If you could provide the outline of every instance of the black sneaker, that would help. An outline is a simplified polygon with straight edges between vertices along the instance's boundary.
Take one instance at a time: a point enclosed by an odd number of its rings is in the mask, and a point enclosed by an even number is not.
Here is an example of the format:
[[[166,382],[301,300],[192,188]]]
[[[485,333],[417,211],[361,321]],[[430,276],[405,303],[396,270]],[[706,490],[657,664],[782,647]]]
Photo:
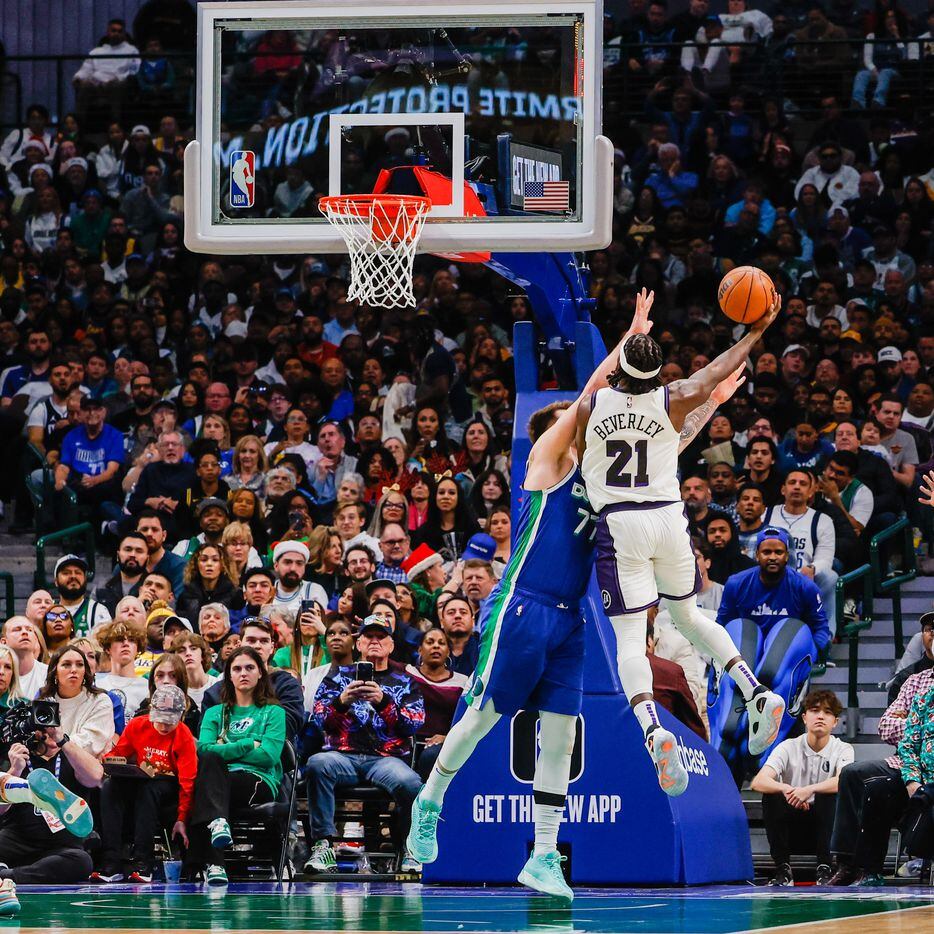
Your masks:
[[[771,886],[788,887],[795,886],[791,867],[788,863],[778,865],[776,875],[767,883]]]
[[[817,866],[816,872],[815,883],[818,886],[827,886],[834,874],[830,865],[826,864],[821,864]]]

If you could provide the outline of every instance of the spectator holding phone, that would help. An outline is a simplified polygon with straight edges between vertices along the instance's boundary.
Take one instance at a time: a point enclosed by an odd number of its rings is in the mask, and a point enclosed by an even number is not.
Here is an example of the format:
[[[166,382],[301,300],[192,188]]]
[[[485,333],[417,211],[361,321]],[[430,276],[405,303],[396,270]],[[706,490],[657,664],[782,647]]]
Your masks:
[[[303,871],[310,873],[329,873],[337,869],[331,842],[337,830],[334,824],[335,788],[339,785],[365,781],[380,787],[393,797],[401,812],[402,838],[407,833],[410,807],[423,783],[407,762],[412,750],[412,738],[425,722],[425,706],[421,693],[409,673],[388,667],[393,645],[392,627],[379,616],[372,615],[364,619],[357,637],[357,647],[363,659],[355,665],[338,668],[323,679],[315,698],[311,721],[325,734],[325,750],[309,757],[306,769],[312,848]]]
[[[323,639],[325,632],[322,607],[316,600],[302,600],[293,627],[291,644],[278,649],[274,654],[271,661],[271,667],[291,669],[297,673],[300,679],[304,679],[309,670],[323,663],[326,650]]]
[[[274,801],[282,779],[281,757],[286,737],[286,714],[278,702],[263,659],[255,649],[245,645],[233,651],[225,667],[220,695],[221,703],[205,711],[198,742],[198,771],[191,822],[198,832],[198,855],[207,862],[206,879],[209,885],[225,885],[227,881],[223,852],[232,842],[229,818],[234,810]]]
[[[126,879],[133,883],[148,883],[152,881],[155,836],[162,824],[164,814],[169,808],[176,818],[170,834],[188,845],[187,826],[190,816],[197,761],[195,739],[182,721],[189,703],[182,688],[172,684],[162,684],[151,693],[148,716],[139,716],[132,719],[115,747],[104,759],[105,771],[108,759],[120,758],[145,769],[152,774],[148,779],[112,775],[104,781],[101,792],[101,807],[103,854],[100,872],[92,874],[104,882],[116,882],[125,878],[120,854],[125,843],[125,818],[128,807],[132,808],[133,865]]]

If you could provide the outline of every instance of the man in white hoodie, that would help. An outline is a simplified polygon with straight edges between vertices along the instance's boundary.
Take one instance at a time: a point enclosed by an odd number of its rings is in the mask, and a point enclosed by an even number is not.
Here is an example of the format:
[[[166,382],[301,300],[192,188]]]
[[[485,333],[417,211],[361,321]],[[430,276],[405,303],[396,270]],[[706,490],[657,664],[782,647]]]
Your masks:
[[[92,49],[73,78],[76,95],[79,125],[86,126],[88,109],[96,105],[108,107],[112,119],[119,119],[122,115],[122,108],[130,78],[140,69],[139,49],[129,42],[123,19],[114,18],[109,21],[106,33],[100,45]]]

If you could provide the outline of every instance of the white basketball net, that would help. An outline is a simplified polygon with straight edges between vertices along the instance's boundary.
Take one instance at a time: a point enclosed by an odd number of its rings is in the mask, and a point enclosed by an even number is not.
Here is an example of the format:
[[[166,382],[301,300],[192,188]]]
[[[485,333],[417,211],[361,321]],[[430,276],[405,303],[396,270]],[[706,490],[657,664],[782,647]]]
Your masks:
[[[351,262],[350,283],[347,297],[365,304],[386,307],[415,306],[412,278],[414,257],[425,219],[431,207],[429,199],[423,197],[388,195],[347,195],[322,198],[318,204],[330,222],[340,233],[346,244]]]

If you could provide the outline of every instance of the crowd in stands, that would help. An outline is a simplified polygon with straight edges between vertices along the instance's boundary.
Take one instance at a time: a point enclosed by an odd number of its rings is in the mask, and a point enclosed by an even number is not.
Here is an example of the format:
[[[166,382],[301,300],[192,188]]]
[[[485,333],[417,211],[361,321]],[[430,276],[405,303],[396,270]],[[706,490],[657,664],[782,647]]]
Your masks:
[[[116,19],[101,49],[127,53],[124,63],[92,53],[74,76],[79,110],[53,124],[45,105],[33,103],[0,148],[0,476],[9,533],[22,535],[78,516],[92,521],[100,553],[93,581],[85,554],[60,557],[49,590],[40,589],[2,626],[0,705],[42,696],[60,703],[62,723],[37,750],[15,744],[6,751],[13,773],[46,766],[93,802],[102,846],[93,854],[22,805],[11,805],[0,822],[0,876],[18,882],[149,881],[156,828],[165,827],[209,883],[223,883],[234,813],[280,795],[284,743],[298,748],[311,827],[307,872],[334,870],[335,788],[367,780],[388,792],[403,815],[431,766],[480,651],[479,614],[508,561],[511,547],[512,325],[533,318],[530,303],[486,267],[426,257],[416,260],[415,307],[390,312],[349,302],[346,256],[197,256],[184,248],[181,152],[193,129],[184,111],[139,110],[170,89],[173,75],[135,57],[141,47],[157,54],[159,39],[132,40]],[[866,559],[870,538],[906,512],[926,571],[934,528],[922,478],[934,467],[934,132],[929,105],[904,107],[898,83],[934,54],[931,13],[914,22],[889,0],[864,13],[850,0],[783,3],[768,13],[740,0],[715,16],[703,0],[672,16],[663,0],[631,0],[626,17],[608,22],[607,85],[622,75],[625,95],[606,99],[617,162],[613,243],[588,257],[595,321],[612,347],[631,319],[639,288],[654,290],[653,333],[664,351],[663,382],[689,377],[743,331],[717,311],[717,285],[728,269],[751,262],[769,272],[783,298],[783,314],[752,353],[744,384],[681,455],[681,489],[697,553],[701,608],[725,625],[745,617],[764,633],[791,616],[809,631],[817,660],[838,633],[835,581]],[[798,824],[815,824],[820,881],[877,883],[888,832],[918,786],[934,781],[930,746],[934,623],[929,613],[900,663],[880,733],[899,753],[884,762],[852,764],[852,750],[831,734],[842,711],[834,694],[818,690],[805,703],[801,733],[773,749],[757,775],[780,884],[790,884],[790,840]],[[663,600],[647,641],[660,696],[695,733],[707,737],[707,664],[674,629]],[[821,114],[805,120],[803,97],[769,96],[776,74],[797,76]],[[143,796],[107,762],[116,756],[147,765],[155,775]],[[112,122],[96,133],[82,121],[104,101]],[[638,91],[645,113],[625,120],[625,97]]]

